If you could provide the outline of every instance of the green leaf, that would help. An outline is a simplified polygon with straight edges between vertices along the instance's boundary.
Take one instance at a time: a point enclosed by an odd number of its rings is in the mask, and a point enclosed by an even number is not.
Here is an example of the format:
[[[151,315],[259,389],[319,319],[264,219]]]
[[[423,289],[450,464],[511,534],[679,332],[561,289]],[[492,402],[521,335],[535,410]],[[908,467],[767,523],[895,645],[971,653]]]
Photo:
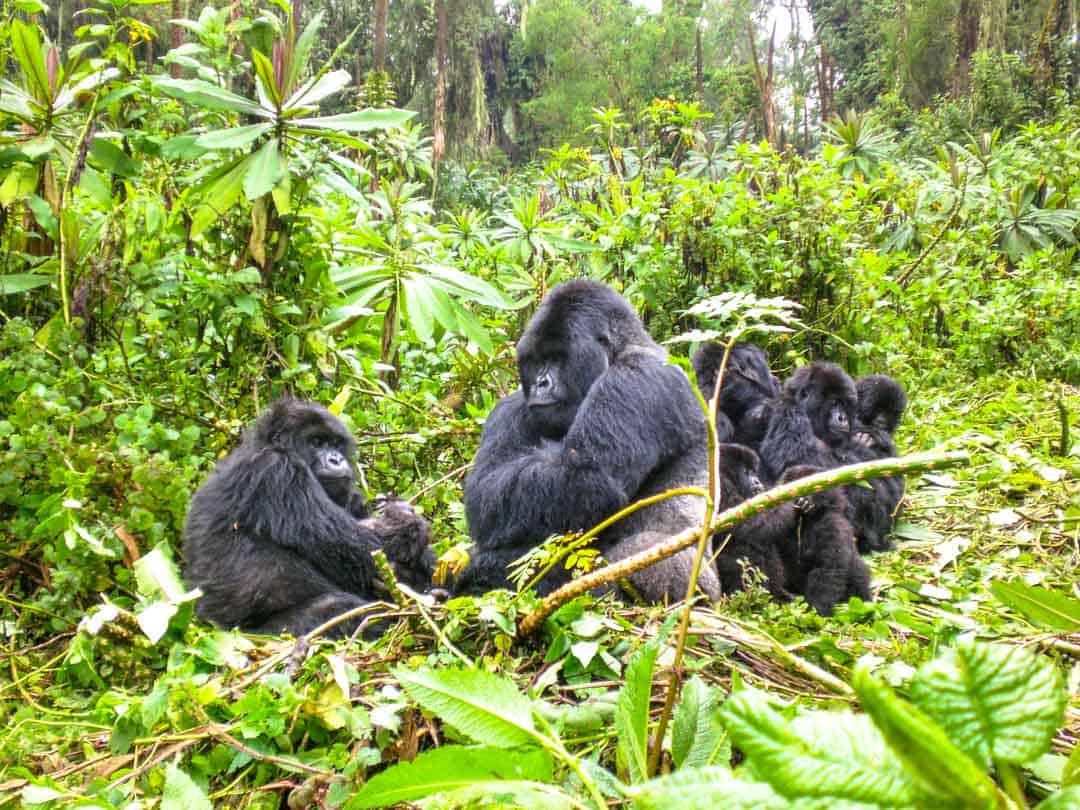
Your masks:
[[[197,107],[210,110],[228,111],[253,115],[265,119],[274,118],[273,112],[250,100],[209,82],[197,79],[174,79],[166,77],[154,78],[154,86],[166,94]]]
[[[174,761],[166,768],[166,778],[160,806],[161,810],[212,810],[212,805],[205,793],[187,774],[180,770]]]
[[[444,264],[426,263],[420,266],[448,292],[456,296],[464,296],[478,304],[499,309],[509,309],[510,305],[502,294],[491,284],[477,277]]]
[[[873,678],[864,667],[856,670],[852,685],[863,706],[892,749],[905,762],[909,774],[934,795],[940,797],[948,806],[984,810],[996,804],[997,788],[983,770],[962,750],[952,743],[941,727],[914,705],[896,696],[892,689]]]
[[[40,35],[37,26],[24,23],[19,18],[13,18],[10,24],[10,42],[13,52],[26,79],[27,85],[36,99],[43,100],[49,99],[53,96],[50,88]]]
[[[172,602],[185,601],[186,590],[180,576],[179,570],[175,562],[167,556],[163,549],[168,546],[160,544],[135,562],[133,566],[139,594],[148,597],[155,597],[162,595]]]
[[[736,778],[728,768],[713,766],[702,768],[681,769],[675,773],[649,782],[636,788],[630,788],[635,810],[718,810],[778,810],[791,807],[787,799],[777,793],[767,784],[748,782]]]
[[[6,295],[24,292],[50,284],[53,276],[28,273],[0,275],[0,295]]]
[[[140,173],[140,163],[134,160],[115,144],[103,138],[95,138],[90,148],[90,155],[95,164],[100,168],[118,177],[127,178],[137,177]]]
[[[1080,601],[1061,592],[1027,584],[1021,581],[993,582],[990,587],[993,594],[1003,603],[1017,611],[1036,624],[1058,630],[1069,632],[1080,632]]]
[[[545,751],[534,748],[510,751],[495,747],[475,747],[448,745],[422,753],[412,762],[401,762],[372,777],[346,805],[348,809],[388,807],[404,802],[413,802],[431,795],[481,786],[487,794],[499,794],[501,780],[518,780],[544,783],[552,780],[552,757]]]
[[[31,784],[24,786],[19,796],[25,805],[35,805],[42,804],[64,798],[65,794],[63,792],[47,786]]]
[[[899,762],[884,745],[881,736],[866,717],[844,712],[818,712],[797,726],[790,724],[770,704],[768,695],[751,689],[743,689],[731,695],[721,708],[721,717],[731,735],[733,744],[742,750],[754,775],[788,797],[814,797],[831,807],[835,800],[856,801],[875,808],[913,805],[918,794]]]
[[[35,194],[27,196],[26,202],[32,213],[35,220],[49,238],[56,240],[58,237],[58,221],[49,203]]]
[[[1047,751],[1054,733],[1063,722],[1066,692],[1060,673],[1054,665],[1026,648],[974,642],[964,642],[919,668],[911,684],[910,699],[941,726],[956,745],[985,768],[993,762],[1025,765]]]
[[[239,198],[243,190],[244,178],[254,156],[248,156],[224,167],[214,178],[198,191],[201,204],[193,216],[191,232],[193,237],[198,235],[225,213]]]
[[[1080,787],[1080,744],[1074,746],[1072,751],[1063,769],[1062,786],[1066,787],[1075,785]]]
[[[244,177],[243,185],[244,193],[248,200],[254,200],[271,192],[281,179],[285,172],[285,165],[282,160],[278,147],[278,140],[274,138],[265,143],[255,154],[251,160],[250,166]]]
[[[718,703],[718,691],[708,686],[699,676],[695,675],[689,679],[683,687],[673,716],[672,729],[672,757],[677,767],[699,767],[713,764],[720,759],[719,753],[725,748],[726,733],[718,721],[717,707]]]
[[[1035,810],[1080,810],[1080,787],[1070,787],[1050,796],[1043,801],[1036,805]]]
[[[420,339],[425,341],[431,339],[433,334],[434,318],[434,311],[437,305],[433,291],[422,276],[412,274],[402,278],[402,283],[405,294],[405,303],[407,318],[407,324]]]
[[[351,84],[352,78],[348,71],[342,70],[335,70],[321,76],[315,77],[304,84],[284,103],[283,109],[287,110],[314,106],[326,98],[339,92]]]
[[[239,148],[247,145],[272,128],[272,123],[263,123],[210,132],[200,136],[195,141],[196,145],[204,149],[224,149]]]
[[[314,15],[296,41],[293,51],[293,56],[288,66],[288,72],[286,78],[286,87],[294,87],[307,66],[311,52],[324,19],[324,12],[320,11]]]
[[[314,118],[295,119],[292,123],[297,126],[346,132],[361,132],[390,129],[401,126],[416,114],[412,111],[393,109],[368,109],[336,115]]]
[[[251,49],[251,56],[258,80],[266,96],[275,109],[280,108],[282,99],[281,89],[277,85],[273,66],[270,60],[260,51],[256,49]]]
[[[534,727],[530,702],[513,683],[485,671],[474,669],[410,670],[399,668],[393,672],[403,688],[423,709],[436,715],[470,739],[481,744],[504,748],[508,748],[535,743],[541,738]]]
[[[654,641],[645,645],[632,656],[625,670],[625,682],[619,692],[616,705],[615,722],[617,737],[617,758],[620,764],[625,767],[630,783],[644,783],[648,778],[648,725],[653,673],[660,645]]]

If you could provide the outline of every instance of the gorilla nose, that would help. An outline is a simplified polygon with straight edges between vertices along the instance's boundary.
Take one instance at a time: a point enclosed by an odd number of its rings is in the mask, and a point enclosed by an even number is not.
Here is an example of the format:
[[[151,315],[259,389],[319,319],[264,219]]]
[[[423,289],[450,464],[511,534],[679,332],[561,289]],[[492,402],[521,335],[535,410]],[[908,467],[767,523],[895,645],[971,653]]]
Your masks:
[[[338,470],[346,468],[348,465],[346,458],[340,453],[336,451],[329,451],[326,455],[324,459],[325,466],[331,470]]]

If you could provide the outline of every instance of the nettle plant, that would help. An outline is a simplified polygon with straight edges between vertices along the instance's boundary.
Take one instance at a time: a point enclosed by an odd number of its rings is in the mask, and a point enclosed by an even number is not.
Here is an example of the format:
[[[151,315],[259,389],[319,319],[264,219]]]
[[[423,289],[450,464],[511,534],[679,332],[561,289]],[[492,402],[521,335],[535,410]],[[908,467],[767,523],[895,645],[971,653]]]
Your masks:
[[[520,806],[604,808],[609,800],[628,801],[636,808],[905,808],[1027,809],[1024,769],[1045,754],[1064,717],[1066,691],[1061,674],[1051,662],[1027,648],[965,640],[916,671],[903,698],[864,668],[856,670],[849,690],[865,710],[801,710],[738,682],[726,698],[695,675],[685,685],[665,745],[674,772],[655,779],[648,766],[652,692],[662,640],[654,639],[639,650],[626,665],[625,682],[615,698],[616,774],[568,750],[563,738],[575,734],[581,707],[566,712],[521,692],[513,683],[478,669],[399,669],[394,672],[404,691],[426,712],[440,717],[460,742],[421,753],[413,762],[394,765],[373,778],[345,805],[349,808],[381,807],[441,795],[447,806],[459,806],[473,797],[498,795]],[[1036,805],[1041,810],[1075,807],[1080,800],[1080,758],[1074,753],[1064,769],[1059,790]],[[730,767],[732,747],[743,754],[739,766]]]

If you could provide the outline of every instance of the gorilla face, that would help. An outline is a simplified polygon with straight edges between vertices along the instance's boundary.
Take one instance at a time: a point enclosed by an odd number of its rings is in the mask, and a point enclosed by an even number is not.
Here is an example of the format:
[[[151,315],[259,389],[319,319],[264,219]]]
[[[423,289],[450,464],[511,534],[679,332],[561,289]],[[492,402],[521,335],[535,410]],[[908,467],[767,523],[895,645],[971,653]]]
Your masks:
[[[760,459],[755,451],[743,445],[732,443],[722,443],[717,445],[719,464],[722,475],[722,481],[727,480],[730,492],[721,492],[721,507],[725,508],[761,493],[766,489],[759,476]]]
[[[844,371],[834,364],[822,362],[815,362],[797,369],[785,384],[784,391],[794,399],[810,418],[815,434],[832,447],[842,446],[849,440],[857,399],[854,382]]]
[[[872,374],[861,378],[856,382],[857,400],[856,418],[862,425],[886,432],[891,435],[895,433],[898,424],[907,404],[907,398],[902,386],[895,379],[883,374]]]
[[[354,471],[351,459],[355,449],[355,442],[338,419],[316,403],[306,403],[304,408],[285,407],[286,399],[275,404],[259,422],[255,433],[265,443],[306,464],[332,501],[345,508],[354,492]]]
[[[647,338],[633,311],[621,296],[606,288],[570,281],[559,288],[559,294],[548,296],[534,315],[518,343],[517,356],[521,385],[528,411],[529,426],[546,439],[562,439],[573,423],[579,408],[595,381],[609,368],[617,354],[636,339],[640,343]]]

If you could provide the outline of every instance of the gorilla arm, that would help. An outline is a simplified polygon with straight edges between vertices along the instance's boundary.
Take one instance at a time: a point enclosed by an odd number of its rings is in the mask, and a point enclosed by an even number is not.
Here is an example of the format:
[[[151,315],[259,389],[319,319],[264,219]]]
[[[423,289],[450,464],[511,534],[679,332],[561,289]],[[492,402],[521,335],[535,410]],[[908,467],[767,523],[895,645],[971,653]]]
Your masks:
[[[270,543],[286,548],[308,561],[328,579],[346,591],[359,594],[370,594],[377,576],[370,552],[378,546],[378,536],[332,500],[307,466],[290,458],[287,454],[267,448],[252,454],[235,455],[235,462],[213,476],[226,486],[214,488],[216,494],[224,503],[216,511],[259,542]],[[230,468],[247,466],[246,473]],[[202,511],[192,509],[193,514],[199,515]]]
[[[581,405],[572,426],[561,442],[543,442],[528,433],[526,406],[520,391],[505,399],[491,412],[466,490],[466,509],[471,532],[480,550],[513,549],[518,556],[553,534],[590,527],[627,505],[654,471],[671,457],[684,451],[696,437],[692,427],[703,419],[682,370],[665,364],[653,355],[642,352],[612,366],[596,380]]]

